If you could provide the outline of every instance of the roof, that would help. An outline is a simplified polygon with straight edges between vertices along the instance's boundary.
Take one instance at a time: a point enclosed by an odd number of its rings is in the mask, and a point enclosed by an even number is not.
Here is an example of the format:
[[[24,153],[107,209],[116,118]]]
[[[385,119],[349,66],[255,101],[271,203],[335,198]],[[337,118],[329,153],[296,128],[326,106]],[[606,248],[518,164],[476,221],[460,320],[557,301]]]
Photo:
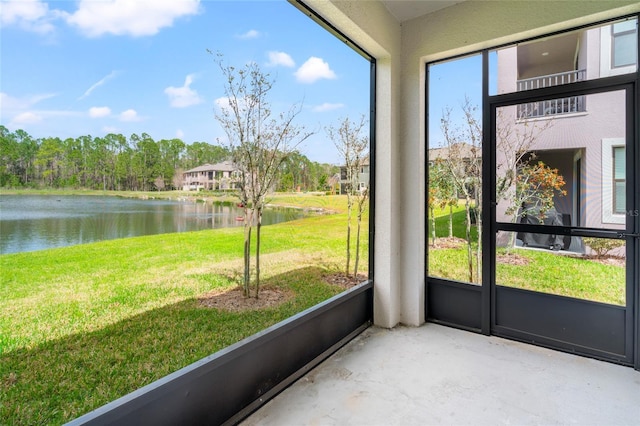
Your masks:
[[[234,164],[230,161],[222,161],[224,162],[214,164],[214,165],[209,164],[205,164],[186,171],[184,173],[206,172],[213,171],[227,171],[231,172],[237,169]]]
[[[468,159],[482,156],[482,152],[480,147],[474,147],[470,144],[462,142],[453,144],[451,147],[440,147],[429,149],[428,153],[429,161],[433,161],[441,159],[448,159],[450,149],[454,158]]]

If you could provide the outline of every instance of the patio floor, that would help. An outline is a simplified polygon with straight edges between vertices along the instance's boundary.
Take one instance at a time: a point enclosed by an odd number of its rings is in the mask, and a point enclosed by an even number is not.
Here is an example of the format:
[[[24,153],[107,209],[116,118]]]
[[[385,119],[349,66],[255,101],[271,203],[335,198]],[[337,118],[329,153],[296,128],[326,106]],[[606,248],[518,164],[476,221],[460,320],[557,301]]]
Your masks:
[[[621,366],[494,337],[489,337],[433,324],[416,328],[400,327],[390,330],[371,327],[244,421],[243,425],[415,425],[438,424],[472,425],[525,424],[640,425],[640,372]]]

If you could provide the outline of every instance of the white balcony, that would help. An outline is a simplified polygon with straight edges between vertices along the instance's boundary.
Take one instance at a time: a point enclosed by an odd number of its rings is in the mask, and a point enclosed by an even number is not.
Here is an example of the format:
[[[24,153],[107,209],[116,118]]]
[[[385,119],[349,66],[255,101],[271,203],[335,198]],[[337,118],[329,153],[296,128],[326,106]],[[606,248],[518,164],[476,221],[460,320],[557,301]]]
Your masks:
[[[523,119],[554,116],[565,114],[578,113],[586,111],[586,105],[585,96],[574,96],[570,97],[541,101],[524,104],[518,106],[518,118]],[[522,91],[557,86],[582,81],[586,79],[586,70],[583,69],[531,78],[517,81],[517,87],[518,91]]]

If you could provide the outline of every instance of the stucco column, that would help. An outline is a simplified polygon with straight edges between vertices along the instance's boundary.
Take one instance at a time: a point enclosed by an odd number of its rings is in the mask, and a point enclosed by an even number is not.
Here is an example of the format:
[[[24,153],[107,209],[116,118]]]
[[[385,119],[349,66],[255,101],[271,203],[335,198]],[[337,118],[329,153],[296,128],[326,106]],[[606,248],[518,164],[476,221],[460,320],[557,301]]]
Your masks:
[[[393,73],[394,66],[390,59],[377,61],[376,146],[375,159],[376,163],[375,198],[375,240],[374,263],[375,267],[374,286],[374,324],[384,327],[393,327],[401,321],[401,282],[400,278],[401,234],[399,230],[400,212],[400,193],[398,171],[397,102],[397,96],[399,85],[398,76]]]

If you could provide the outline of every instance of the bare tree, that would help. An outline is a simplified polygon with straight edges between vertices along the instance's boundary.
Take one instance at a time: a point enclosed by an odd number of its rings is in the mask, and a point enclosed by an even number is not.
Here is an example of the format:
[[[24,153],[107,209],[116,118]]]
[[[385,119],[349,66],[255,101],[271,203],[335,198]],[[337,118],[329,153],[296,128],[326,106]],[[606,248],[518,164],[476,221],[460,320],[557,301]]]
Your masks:
[[[448,165],[440,158],[430,159],[429,174],[429,196],[428,203],[431,225],[432,243],[435,247],[436,238],[435,219],[435,208],[444,209],[448,207],[448,237],[453,238],[453,208],[458,205],[458,191],[455,185],[455,181],[450,177]]]
[[[363,114],[358,122],[352,121],[347,117],[343,118],[338,127],[329,126],[325,129],[329,138],[334,144],[344,163],[342,177],[345,192],[347,196],[347,226],[346,249],[346,275],[350,276],[351,246],[351,224],[354,205],[357,206],[357,228],[355,274],[357,274],[359,257],[359,245],[361,220],[369,194],[369,182],[361,182],[366,186],[360,187],[360,171],[365,165],[368,156],[369,138],[362,134],[365,128],[366,120]]]
[[[356,247],[354,273],[354,276],[357,276],[359,267],[360,251],[360,242],[362,218],[368,204],[369,195],[370,189],[368,182],[364,188],[360,188],[356,196],[356,204],[357,210],[356,212],[357,218]]]
[[[564,181],[557,171],[550,169],[543,164],[532,166],[528,165],[535,160],[536,156],[532,150],[536,142],[544,132],[553,126],[553,120],[536,121],[528,120],[524,115],[507,115],[507,109],[500,108],[497,113],[496,138],[496,202],[503,201],[507,203],[505,214],[511,216],[511,221],[515,223],[520,217],[532,212],[530,202],[536,198],[539,200],[534,203],[543,214],[553,206],[553,193],[560,195],[567,193],[562,188]],[[516,233],[510,232],[506,243],[508,248],[514,247],[515,243]],[[539,180],[542,174],[549,182],[550,186]],[[540,205],[540,200],[544,200],[544,207]]]
[[[466,98],[462,106],[464,117],[463,124],[454,124],[451,118],[452,108],[445,108],[441,121],[441,129],[445,138],[446,152],[443,161],[455,186],[464,198],[466,219],[465,239],[467,243],[467,265],[469,282],[475,282],[480,283],[481,275],[480,267],[481,263],[481,253],[482,223],[481,219],[482,195],[481,191],[482,173],[482,130],[481,123],[477,115],[477,108]],[[475,214],[477,237],[475,260],[476,268],[474,268],[474,255],[471,234],[472,214]]]
[[[260,258],[262,217],[267,195],[272,190],[278,179],[282,164],[297,147],[312,134],[293,122],[302,109],[302,104],[295,104],[289,110],[279,113],[273,113],[268,98],[274,83],[268,74],[264,74],[256,63],[250,63],[239,69],[222,63],[222,55],[217,54],[217,62],[225,78],[224,90],[226,98],[219,101],[215,116],[225,131],[233,161],[237,170],[237,195],[244,210],[244,270],[243,287],[245,296],[250,298],[251,270],[251,243],[253,226],[256,226],[255,297],[259,298],[260,280]]]
[[[526,165],[536,157],[531,151],[536,141],[542,133],[552,126],[553,121],[535,122],[522,117],[507,118],[503,109],[498,111],[496,134],[496,149],[498,153],[496,164],[496,199],[508,202],[506,213],[511,215],[514,221],[523,214],[521,209],[522,202],[530,197],[543,197],[547,210],[554,193],[562,195],[564,182],[557,172],[543,165],[535,166]],[[461,106],[463,114],[462,122],[454,122],[451,116],[452,109],[448,107],[442,112],[441,127],[445,141],[446,153],[444,160],[450,176],[465,201],[466,221],[466,236],[467,245],[469,281],[480,283],[481,274],[482,208],[482,141],[483,137],[481,121],[478,112],[478,107],[471,104],[467,97]],[[476,220],[477,240],[475,255],[475,272],[471,235],[472,214]],[[542,176],[554,180],[549,186],[534,186]]]
[[[496,150],[499,157],[496,162],[496,200],[507,200],[511,206],[519,204],[515,196],[516,189],[515,185],[518,169],[522,165],[535,159],[535,155],[531,151],[537,139],[554,124],[552,120],[538,121],[526,120],[526,117],[507,117],[504,109],[500,109],[497,113],[496,140]]]

